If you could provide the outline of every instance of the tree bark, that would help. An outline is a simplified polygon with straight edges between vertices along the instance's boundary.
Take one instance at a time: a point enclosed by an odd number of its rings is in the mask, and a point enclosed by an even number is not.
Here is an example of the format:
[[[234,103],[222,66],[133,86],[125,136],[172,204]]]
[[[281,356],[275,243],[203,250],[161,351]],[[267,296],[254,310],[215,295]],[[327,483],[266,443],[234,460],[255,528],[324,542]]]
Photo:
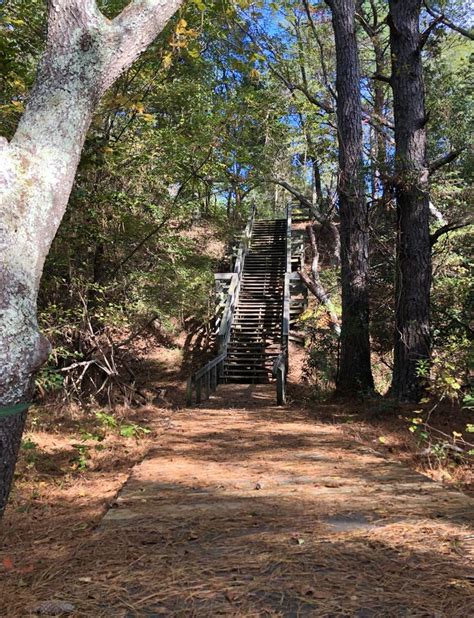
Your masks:
[[[426,116],[419,25],[421,0],[390,0],[389,24],[392,61],[392,74],[391,83],[393,89],[396,149],[395,157],[397,213],[397,255],[395,293],[395,319],[394,364],[392,383],[392,393],[401,400],[418,400],[422,391],[422,382],[417,373],[420,361],[429,361],[431,344],[430,327],[431,252],[429,229],[429,201],[428,182],[429,172],[426,157]]]
[[[337,115],[339,150],[339,171],[338,188],[341,247],[342,307],[341,350],[337,390],[349,394],[374,388],[370,360],[368,287],[369,258],[368,253],[369,234],[368,211],[365,195],[363,171],[363,145],[359,58],[355,25],[356,0],[326,0],[331,9],[336,49],[336,69]]]
[[[182,0],[134,0],[115,20],[108,20],[98,9],[94,0],[51,0],[49,4],[47,44],[28,103],[17,130],[10,143],[0,137],[0,265],[0,407],[31,399],[32,380],[36,371],[49,355],[49,344],[39,331],[36,314],[36,301],[45,258],[65,211],[88,128],[95,108],[104,92],[156,37],[179,6]],[[0,419],[0,514],[5,506],[24,423],[23,415]]]

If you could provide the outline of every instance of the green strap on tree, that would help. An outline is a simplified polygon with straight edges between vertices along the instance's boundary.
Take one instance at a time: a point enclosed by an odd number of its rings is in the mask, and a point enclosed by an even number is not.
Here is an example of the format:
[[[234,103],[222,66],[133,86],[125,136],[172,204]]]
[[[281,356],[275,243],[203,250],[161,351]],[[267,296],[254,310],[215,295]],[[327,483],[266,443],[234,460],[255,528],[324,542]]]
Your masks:
[[[0,419],[16,415],[21,413],[28,409],[32,404],[31,402],[27,403],[20,403],[15,405],[0,407]]]

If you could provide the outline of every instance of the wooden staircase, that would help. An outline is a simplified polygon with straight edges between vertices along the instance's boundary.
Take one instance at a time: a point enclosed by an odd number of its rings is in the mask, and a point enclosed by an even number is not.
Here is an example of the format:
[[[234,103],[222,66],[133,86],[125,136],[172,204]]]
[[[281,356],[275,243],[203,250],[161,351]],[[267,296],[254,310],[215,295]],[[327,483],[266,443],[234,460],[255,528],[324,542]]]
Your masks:
[[[187,405],[199,404],[213,393],[221,382],[228,382],[248,384],[275,381],[277,405],[283,405],[286,401],[286,383],[288,371],[288,346],[290,322],[290,299],[292,260],[291,256],[292,236],[291,204],[286,208],[286,219],[256,220],[256,208],[254,204],[238,250],[232,272],[229,276],[223,273],[216,276],[216,284],[219,290],[226,290],[227,295],[217,333],[218,354],[190,376],[187,385]]]
[[[227,351],[227,357],[224,363],[223,381],[241,383],[262,383],[271,381],[273,364],[282,349],[282,332],[284,301],[284,285],[287,266],[287,220],[283,219],[255,221],[253,227],[249,250],[245,259],[238,301],[235,309]]]

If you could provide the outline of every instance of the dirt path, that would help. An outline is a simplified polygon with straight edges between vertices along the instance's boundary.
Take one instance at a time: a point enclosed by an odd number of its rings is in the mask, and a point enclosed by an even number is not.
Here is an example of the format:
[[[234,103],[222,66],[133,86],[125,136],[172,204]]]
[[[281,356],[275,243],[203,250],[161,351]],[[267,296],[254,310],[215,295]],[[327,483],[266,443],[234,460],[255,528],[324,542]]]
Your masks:
[[[295,409],[279,409],[273,405],[274,390],[263,387],[219,387],[218,396],[199,408],[180,411],[151,454],[136,469],[97,530],[73,556],[59,556],[57,572],[49,576],[48,590],[54,590],[54,597],[73,603],[76,616],[259,616],[449,617],[474,616],[474,533],[468,526],[473,514],[473,501],[463,494],[449,490],[363,446],[344,438],[342,425],[317,423],[308,413]],[[40,601],[48,592],[37,582]]]

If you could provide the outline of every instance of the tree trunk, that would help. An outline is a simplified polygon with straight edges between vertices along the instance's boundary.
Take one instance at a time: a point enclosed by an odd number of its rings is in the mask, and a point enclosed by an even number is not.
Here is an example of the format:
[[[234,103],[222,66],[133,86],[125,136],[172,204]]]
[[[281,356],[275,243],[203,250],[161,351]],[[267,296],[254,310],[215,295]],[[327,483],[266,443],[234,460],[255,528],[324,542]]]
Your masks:
[[[384,111],[385,105],[385,92],[386,84],[378,79],[374,79],[374,106],[373,113],[374,121],[378,128],[374,129],[374,144],[373,181],[375,189],[374,199],[382,194],[382,198],[385,194],[386,188],[384,180],[387,173],[386,156],[387,151],[386,140],[382,130],[382,123],[385,117]],[[383,46],[379,34],[374,34],[372,39],[375,57],[375,68],[376,74],[381,75],[385,73],[385,67]]]
[[[312,165],[312,191],[313,195],[312,199],[313,205],[313,212],[318,212],[322,214],[324,210],[323,206],[324,202],[319,164],[317,160],[313,155],[310,158]]]
[[[395,293],[395,323],[394,366],[392,384],[392,393],[401,400],[417,400],[421,394],[421,380],[417,373],[420,361],[427,361],[430,356],[430,316],[431,252],[429,230],[428,168],[426,158],[426,121],[419,25],[421,0],[390,0],[389,26],[392,61],[392,73],[391,82],[393,90],[396,150],[395,157],[397,211],[397,255]]]
[[[73,183],[81,152],[94,110],[102,94],[154,39],[180,4],[180,0],[133,2],[114,20],[108,20],[98,10],[94,0],[72,0],[68,2],[50,1],[49,6],[47,44],[27,106],[11,143],[0,137],[1,174],[0,184],[0,407],[31,399],[33,375],[49,355],[49,344],[39,332],[36,314],[37,295],[45,259],[64,213]],[[24,414],[6,417],[0,416],[0,513],[4,511],[24,423]]]
[[[335,333],[340,337],[340,331],[339,320],[335,309],[330,297],[326,292],[321,282],[319,274],[319,252],[317,244],[315,232],[312,225],[307,225],[306,229],[310,242],[312,253],[311,271],[312,275],[312,281],[303,270],[299,271],[300,278],[306,286],[325,307],[331,321],[331,326]]]
[[[370,358],[368,284],[368,248],[369,236],[368,211],[365,195],[363,172],[363,144],[359,62],[355,22],[355,0],[326,0],[331,9],[336,49],[337,116],[339,149],[339,173],[338,188],[340,223],[342,295],[341,352],[337,389],[343,393],[352,393],[373,388]]]

